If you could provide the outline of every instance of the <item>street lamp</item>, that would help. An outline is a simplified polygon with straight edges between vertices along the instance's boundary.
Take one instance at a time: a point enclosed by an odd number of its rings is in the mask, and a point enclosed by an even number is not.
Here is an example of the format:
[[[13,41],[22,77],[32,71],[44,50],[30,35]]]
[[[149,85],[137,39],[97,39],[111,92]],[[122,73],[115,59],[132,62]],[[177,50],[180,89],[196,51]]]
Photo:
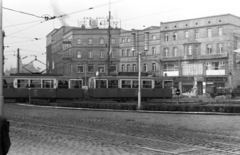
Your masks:
[[[145,51],[141,51],[143,52],[138,52],[139,65],[138,74],[138,104],[137,109],[140,110],[141,108],[141,54],[147,52]]]

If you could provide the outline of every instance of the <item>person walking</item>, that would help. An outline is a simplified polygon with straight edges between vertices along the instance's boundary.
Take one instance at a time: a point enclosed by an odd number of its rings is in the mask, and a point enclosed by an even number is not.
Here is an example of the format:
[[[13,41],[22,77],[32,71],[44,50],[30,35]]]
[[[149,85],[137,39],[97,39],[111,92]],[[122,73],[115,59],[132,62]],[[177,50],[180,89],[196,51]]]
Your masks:
[[[7,155],[7,154],[9,151],[11,144],[9,133],[9,121],[6,121],[8,120],[4,117],[0,116],[0,155]]]

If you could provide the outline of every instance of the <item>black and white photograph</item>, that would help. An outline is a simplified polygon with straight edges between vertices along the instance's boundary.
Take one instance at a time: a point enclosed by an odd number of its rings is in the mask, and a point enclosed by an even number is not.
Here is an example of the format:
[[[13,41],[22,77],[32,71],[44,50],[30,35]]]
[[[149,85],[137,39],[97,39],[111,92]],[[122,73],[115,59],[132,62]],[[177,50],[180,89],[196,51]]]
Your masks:
[[[234,0],[99,0],[0,0],[0,155],[240,155],[240,1]]]

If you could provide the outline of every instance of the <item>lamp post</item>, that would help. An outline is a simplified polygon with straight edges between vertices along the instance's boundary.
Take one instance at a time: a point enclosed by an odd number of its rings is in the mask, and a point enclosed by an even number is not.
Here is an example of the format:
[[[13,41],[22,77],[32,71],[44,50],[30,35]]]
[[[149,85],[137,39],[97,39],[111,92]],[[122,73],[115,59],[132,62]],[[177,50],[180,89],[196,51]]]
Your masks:
[[[138,102],[137,109],[140,110],[141,108],[141,54],[147,51],[141,51],[143,52],[138,52],[138,59],[139,63],[138,76]]]

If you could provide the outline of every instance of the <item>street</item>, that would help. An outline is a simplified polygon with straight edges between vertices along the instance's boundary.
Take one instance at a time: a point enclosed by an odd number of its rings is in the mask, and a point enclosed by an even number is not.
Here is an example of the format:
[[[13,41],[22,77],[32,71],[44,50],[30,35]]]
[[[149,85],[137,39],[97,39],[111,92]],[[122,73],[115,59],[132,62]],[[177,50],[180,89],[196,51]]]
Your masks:
[[[150,155],[154,154],[161,155],[174,155],[178,154],[185,155],[207,155],[211,154],[222,155],[233,155],[240,154],[240,116],[216,115],[171,114],[153,113],[143,113],[131,111],[129,112],[105,111],[75,110],[28,106],[19,105],[14,103],[6,103],[4,106],[4,113],[10,122],[10,133],[12,145],[8,155],[94,155],[122,155]]]

